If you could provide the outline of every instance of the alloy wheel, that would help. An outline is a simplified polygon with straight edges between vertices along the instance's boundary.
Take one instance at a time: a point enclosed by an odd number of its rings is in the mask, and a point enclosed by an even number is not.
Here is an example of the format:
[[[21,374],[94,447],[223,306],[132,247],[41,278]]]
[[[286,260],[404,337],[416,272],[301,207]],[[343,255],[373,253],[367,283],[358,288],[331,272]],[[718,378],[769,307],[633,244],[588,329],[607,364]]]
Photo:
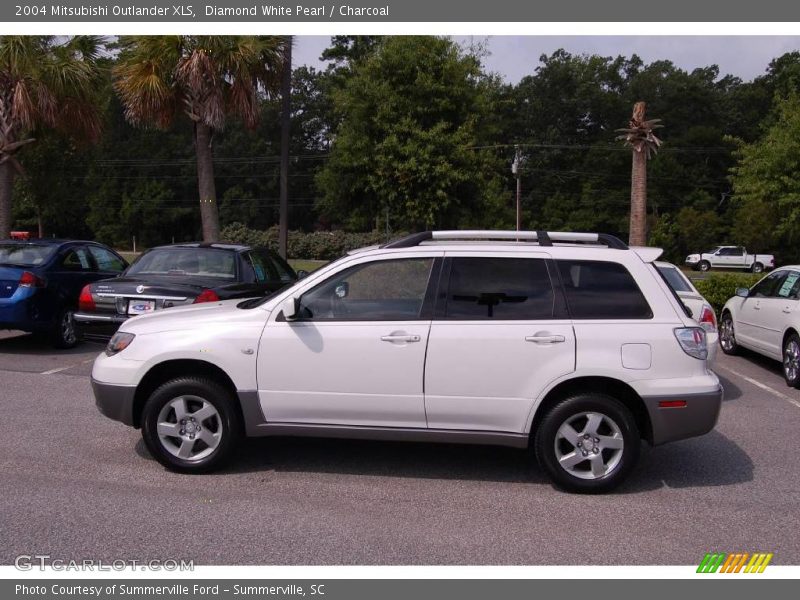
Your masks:
[[[223,434],[222,420],[218,411],[210,402],[197,396],[189,395],[182,395],[167,402],[159,413],[157,423],[157,434],[162,447],[175,457],[191,462],[201,461],[212,453],[218,446]]]
[[[70,346],[75,344],[77,340],[75,329],[74,312],[70,310],[65,310],[62,317],[60,325],[60,332],[62,340],[64,344]]]
[[[729,351],[733,349],[736,343],[734,330],[732,321],[729,316],[722,320],[719,329],[719,336],[720,344],[725,351]]]
[[[800,373],[800,346],[796,338],[793,337],[788,340],[784,349],[783,365],[785,377],[788,382],[796,382]]]
[[[558,429],[555,439],[555,454],[559,465],[571,475],[583,479],[597,479],[611,473],[619,464],[623,456],[624,442],[621,430],[617,423],[607,415],[597,412],[581,412],[566,419]]]

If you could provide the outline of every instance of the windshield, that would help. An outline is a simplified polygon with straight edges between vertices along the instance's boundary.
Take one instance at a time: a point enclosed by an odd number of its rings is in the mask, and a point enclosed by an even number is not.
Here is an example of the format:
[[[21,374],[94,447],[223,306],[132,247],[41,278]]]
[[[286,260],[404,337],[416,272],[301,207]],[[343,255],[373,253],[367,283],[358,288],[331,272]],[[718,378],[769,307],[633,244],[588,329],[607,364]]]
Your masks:
[[[14,244],[5,243],[7,244],[0,244],[0,265],[10,265],[32,267],[44,264],[55,252],[57,246],[49,245],[25,244],[26,243]]]
[[[692,292],[694,291],[677,268],[673,267],[657,266],[657,268],[672,289],[677,292]]]
[[[236,276],[235,253],[229,251],[206,248],[165,248],[152,250],[142,255],[127,271],[125,275],[153,275],[187,277],[216,278],[234,280]]]

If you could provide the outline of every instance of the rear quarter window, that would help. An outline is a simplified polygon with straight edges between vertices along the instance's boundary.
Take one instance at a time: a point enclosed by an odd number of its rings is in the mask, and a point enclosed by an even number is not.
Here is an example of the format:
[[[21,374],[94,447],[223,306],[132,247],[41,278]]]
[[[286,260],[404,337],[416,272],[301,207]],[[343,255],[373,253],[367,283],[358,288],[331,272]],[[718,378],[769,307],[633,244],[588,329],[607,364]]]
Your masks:
[[[556,260],[562,281],[571,317],[575,319],[649,319],[653,317],[652,310],[633,277],[627,269],[619,263],[600,261]]]

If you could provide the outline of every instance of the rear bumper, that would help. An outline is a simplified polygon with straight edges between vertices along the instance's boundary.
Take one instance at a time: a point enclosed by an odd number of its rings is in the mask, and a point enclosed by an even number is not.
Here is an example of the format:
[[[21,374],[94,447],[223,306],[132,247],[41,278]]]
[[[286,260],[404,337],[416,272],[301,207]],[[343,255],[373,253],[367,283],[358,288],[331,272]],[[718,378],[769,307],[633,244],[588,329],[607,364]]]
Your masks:
[[[101,413],[110,419],[118,421],[130,426],[134,426],[133,409],[136,387],[134,386],[117,385],[100,382],[92,378],[91,383],[95,399],[96,406]]]
[[[723,397],[723,389],[721,384],[716,391],[692,394],[677,394],[666,396],[646,396],[642,397],[649,415],[652,428],[652,442],[653,446],[702,435],[712,430],[717,422]],[[686,403],[679,406],[670,406],[669,403]]]
[[[128,317],[123,315],[82,313],[78,312],[74,316],[77,331],[81,336],[90,337],[110,338],[117,331],[121,324],[126,321]]]
[[[54,326],[52,309],[46,306],[35,296],[29,296],[20,298],[16,296],[0,299],[0,329],[12,329],[30,332],[44,331],[50,329]]]

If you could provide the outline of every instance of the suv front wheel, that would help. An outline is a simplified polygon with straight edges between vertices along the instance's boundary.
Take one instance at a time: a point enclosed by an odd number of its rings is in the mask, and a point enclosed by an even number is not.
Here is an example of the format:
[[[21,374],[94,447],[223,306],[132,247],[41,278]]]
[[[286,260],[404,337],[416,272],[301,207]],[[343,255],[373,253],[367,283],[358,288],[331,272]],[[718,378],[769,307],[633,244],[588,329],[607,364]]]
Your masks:
[[[638,461],[640,449],[640,434],[632,413],[624,404],[609,396],[597,392],[572,396],[560,402],[547,413],[537,428],[534,443],[537,460],[557,486],[567,491],[582,493],[600,493],[609,491],[621,484]]]
[[[148,449],[155,459],[171,470],[188,473],[203,473],[218,468],[230,457],[241,435],[241,420],[230,392],[214,381],[195,377],[180,377],[167,382],[156,389],[145,404],[142,420],[142,436]]]

